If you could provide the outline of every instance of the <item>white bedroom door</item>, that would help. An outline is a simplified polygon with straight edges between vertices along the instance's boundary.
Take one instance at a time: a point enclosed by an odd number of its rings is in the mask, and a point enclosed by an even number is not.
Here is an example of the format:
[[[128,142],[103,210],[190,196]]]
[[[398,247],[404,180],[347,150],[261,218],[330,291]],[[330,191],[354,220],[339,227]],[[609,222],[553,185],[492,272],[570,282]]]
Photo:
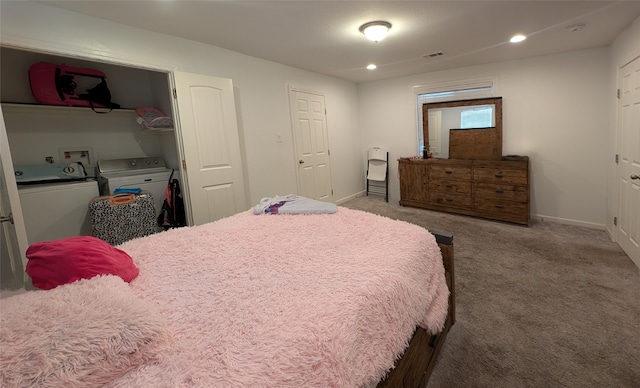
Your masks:
[[[640,56],[636,58],[621,68],[619,77],[620,97],[618,105],[619,129],[619,139],[618,148],[619,152],[618,175],[619,195],[618,202],[619,206],[617,218],[616,235],[616,241],[640,269]]]
[[[442,148],[441,140],[442,138],[441,132],[442,130],[441,124],[442,120],[442,111],[438,111],[428,112],[428,121],[429,135],[428,139],[429,145],[429,150],[435,158],[448,158],[448,149],[446,153]]]
[[[0,239],[1,289],[8,289],[13,290],[23,288],[25,284],[26,252],[28,245],[25,225],[19,200],[19,196],[14,174],[14,170],[3,115],[0,109],[0,210],[1,230]]]
[[[325,101],[323,95],[303,91],[290,88],[289,93],[292,118],[292,123],[298,187],[299,195],[309,198],[326,202],[334,202],[330,157],[326,120]]]
[[[174,78],[179,121],[178,132],[176,137],[181,146],[183,165],[183,184],[188,201],[187,211],[191,225],[199,225],[233,215],[248,208],[246,203],[244,178],[232,80],[194,74],[174,72]]]

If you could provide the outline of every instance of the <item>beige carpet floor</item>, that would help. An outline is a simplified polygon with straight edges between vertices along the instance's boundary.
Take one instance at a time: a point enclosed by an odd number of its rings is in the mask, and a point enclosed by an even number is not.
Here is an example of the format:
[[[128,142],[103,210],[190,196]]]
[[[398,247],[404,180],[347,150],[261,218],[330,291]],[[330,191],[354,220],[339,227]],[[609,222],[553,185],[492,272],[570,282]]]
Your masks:
[[[370,196],[352,199],[341,206],[370,212],[420,225],[430,230],[452,233],[454,238],[457,319],[447,338],[429,383],[428,388],[445,387],[640,387],[640,271],[618,246],[603,231],[551,222],[533,221],[529,227],[400,206],[396,203],[387,203],[380,197]]]

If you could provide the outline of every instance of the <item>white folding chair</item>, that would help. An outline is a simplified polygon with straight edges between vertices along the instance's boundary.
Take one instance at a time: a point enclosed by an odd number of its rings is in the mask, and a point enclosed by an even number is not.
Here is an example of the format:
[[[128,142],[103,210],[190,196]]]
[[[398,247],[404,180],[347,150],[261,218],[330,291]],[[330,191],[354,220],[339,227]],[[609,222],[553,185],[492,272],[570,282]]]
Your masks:
[[[375,194],[384,195],[386,203],[388,200],[388,152],[386,149],[379,147],[373,147],[368,150],[367,157],[368,165],[366,179],[366,196],[370,193]]]

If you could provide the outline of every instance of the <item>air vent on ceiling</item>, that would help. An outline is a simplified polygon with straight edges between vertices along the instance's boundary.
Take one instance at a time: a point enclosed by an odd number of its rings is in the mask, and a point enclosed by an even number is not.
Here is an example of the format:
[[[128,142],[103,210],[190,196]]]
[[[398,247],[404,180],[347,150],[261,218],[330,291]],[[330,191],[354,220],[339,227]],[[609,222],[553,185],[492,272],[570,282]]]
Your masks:
[[[582,23],[578,23],[580,24],[575,24],[568,27],[566,28],[571,32],[575,32],[580,30],[586,27],[586,24]]]
[[[435,52],[423,55],[424,58],[433,58],[441,56],[445,55],[444,54],[444,52],[440,51],[436,52]]]

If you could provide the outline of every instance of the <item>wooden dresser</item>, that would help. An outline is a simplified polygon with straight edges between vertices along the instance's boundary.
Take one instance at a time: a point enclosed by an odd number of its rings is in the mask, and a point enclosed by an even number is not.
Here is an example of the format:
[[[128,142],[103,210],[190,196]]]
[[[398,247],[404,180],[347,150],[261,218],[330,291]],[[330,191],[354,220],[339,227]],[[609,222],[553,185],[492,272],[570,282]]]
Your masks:
[[[497,160],[429,159],[399,159],[400,205],[462,214],[521,224],[528,225],[530,216],[529,173],[529,159],[525,156],[507,156]]]

